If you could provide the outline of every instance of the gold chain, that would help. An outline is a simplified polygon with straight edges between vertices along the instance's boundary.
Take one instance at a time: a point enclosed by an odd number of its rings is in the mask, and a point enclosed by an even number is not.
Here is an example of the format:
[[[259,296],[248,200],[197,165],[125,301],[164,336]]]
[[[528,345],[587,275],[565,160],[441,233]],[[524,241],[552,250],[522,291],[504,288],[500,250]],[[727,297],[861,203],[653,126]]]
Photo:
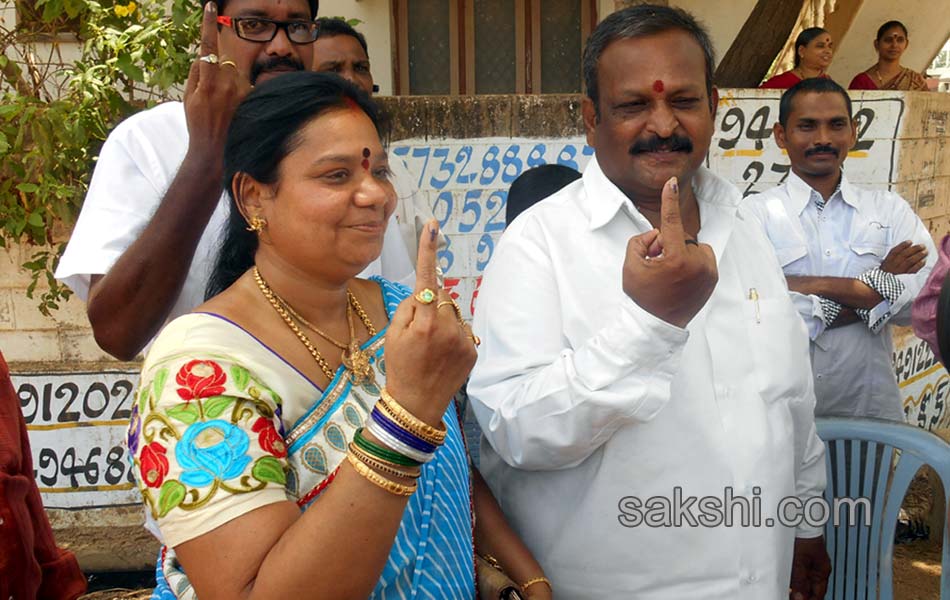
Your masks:
[[[329,381],[332,381],[334,377],[334,372],[318,350],[313,345],[309,339],[300,329],[293,320],[293,319],[277,300],[274,293],[261,276],[257,267],[255,265],[254,272],[254,277],[259,289],[275,310],[282,318],[288,326],[296,335],[304,345],[315,360]]]
[[[348,345],[336,340],[307,320],[266,284],[255,265],[254,273],[255,279],[262,293],[310,352],[329,380],[332,381],[334,374],[328,363],[294,321],[295,318],[325,339],[342,350],[341,362],[347,371],[352,382],[357,385],[365,381],[374,382],[375,378],[368,353],[360,349],[358,340],[355,333],[355,327],[352,314],[356,311],[371,337],[376,335],[376,329],[353,293],[347,290],[348,303],[346,311],[350,340]]]

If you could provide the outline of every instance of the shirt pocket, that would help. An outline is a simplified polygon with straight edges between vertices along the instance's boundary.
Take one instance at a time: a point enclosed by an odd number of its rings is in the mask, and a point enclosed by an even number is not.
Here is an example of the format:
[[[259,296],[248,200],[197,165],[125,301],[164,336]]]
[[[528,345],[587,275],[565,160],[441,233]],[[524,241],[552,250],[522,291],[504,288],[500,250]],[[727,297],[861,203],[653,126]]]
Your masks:
[[[743,316],[749,332],[750,345],[759,391],[767,402],[802,398],[809,386],[811,376],[807,329],[802,319],[787,296],[779,297],[761,297],[756,300],[748,299],[743,303]]]
[[[878,267],[886,256],[888,249],[888,230],[871,226],[863,226],[853,233],[849,246],[852,253],[855,266],[854,272],[859,274],[869,269]]]

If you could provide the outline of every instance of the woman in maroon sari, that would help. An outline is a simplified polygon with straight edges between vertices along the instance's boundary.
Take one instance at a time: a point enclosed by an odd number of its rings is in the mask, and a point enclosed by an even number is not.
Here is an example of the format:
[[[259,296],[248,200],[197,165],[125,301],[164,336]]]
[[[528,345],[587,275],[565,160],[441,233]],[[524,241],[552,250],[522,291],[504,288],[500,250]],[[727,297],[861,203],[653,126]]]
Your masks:
[[[900,21],[888,21],[879,28],[874,44],[874,49],[878,52],[879,60],[871,67],[854,77],[849,86],[853,90],[881,90],[924,91],[928,90],[926,82],[921,74],[900,64],[900,59],[909,44],[907,29]]]
[[[828,78],[826,72],[832,61],[834,43],[829,33],[824,28],[812,27],[803,30],[796,38],[794,64],[793,69],[775,76],[762,83],[759,88],[788,89],[804,79],[815,78]]]

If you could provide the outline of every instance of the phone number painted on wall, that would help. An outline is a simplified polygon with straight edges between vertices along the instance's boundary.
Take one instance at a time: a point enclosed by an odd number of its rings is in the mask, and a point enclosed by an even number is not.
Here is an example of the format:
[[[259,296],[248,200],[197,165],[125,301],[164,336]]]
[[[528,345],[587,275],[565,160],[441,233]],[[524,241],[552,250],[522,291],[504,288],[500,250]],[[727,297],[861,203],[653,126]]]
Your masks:
[[[125,439],[139,377],[138,372],[109,372],[92,373],[18,373],[11,376],[29,432],[35,477],[46,508],[77,508],[140,504],[139,493],[135,487]]]

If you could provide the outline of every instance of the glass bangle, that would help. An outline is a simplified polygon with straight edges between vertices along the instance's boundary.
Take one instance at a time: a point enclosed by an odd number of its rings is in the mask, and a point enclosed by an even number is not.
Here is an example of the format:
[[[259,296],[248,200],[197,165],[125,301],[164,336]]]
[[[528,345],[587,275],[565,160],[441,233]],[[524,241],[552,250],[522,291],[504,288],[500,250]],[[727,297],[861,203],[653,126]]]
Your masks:
[[[377,438],[386,446],[408,458],[415,460],[421,463],[427,462],[433,458],[435,454],[429,453],[424,453],[414,449],[402,442],[384,429],[377,423],[371,420],[368,424],[367,430]]]
[[[413,467],[421,465],[421,463],[366,439],[362,434],[364,428],[357,429],[354,435],[353,442],[360,448],[372,456],[403,466]]]
[[[426,453],[434,453],[437,447],[419,438],[400,426],[389,418],[375,406],[371,414],[374,421],[395,437],[418,451]]]

